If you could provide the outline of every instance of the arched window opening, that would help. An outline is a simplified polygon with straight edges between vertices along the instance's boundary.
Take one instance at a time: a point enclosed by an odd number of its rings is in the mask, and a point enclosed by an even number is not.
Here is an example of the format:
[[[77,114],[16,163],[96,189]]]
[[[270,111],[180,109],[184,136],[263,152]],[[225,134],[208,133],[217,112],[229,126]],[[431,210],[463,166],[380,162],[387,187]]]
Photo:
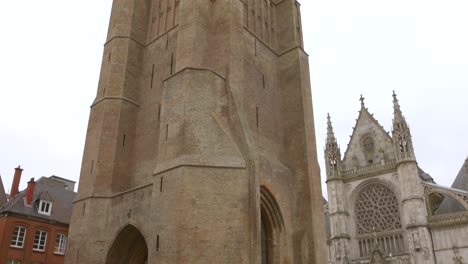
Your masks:
[[[385,255],[392,254],[401,254],[406,252],[399,208],[398,200],[394,192],[389,188],[383,184],[379,183],[372,183],[364,187],[358,194],[356,198],[355,205],[357,241],[361,257],[370,257],[377,248]]]
[[[129,225],[122,230],[117,237],[114,242],[108,254],[107,264],[148,264],[148,248],[144,238],[137,228],[133,226]]]
[[[270,258],[269,256],[271,244],[271,239],[269,236],[272,234],[267,231],[265,220],[266,222],[265,217],[262,213],[261,220],[261,250],[262,264],[270,264]]]
[[[438,215],[454,213],[458,213],[468,211],[468,208],[458,200],[457,200],[455,195],[451,195],[447,192],[448,193],[440,193],[434,192],[428,195],[428,205],[431,210],[431,215]],[[437,201],[436,198],[440,198]]]
[[[260,231],[261,235],[260,239],[261,259],[261,264],[270,264],[277,263],[280,259],[280,249],[283,244],[282,235],[284,228],[284,222],[278,205],[272,194],[265,188],[261,187],[260,192],[261,196],[260,211],[261,212],[260,219]]]

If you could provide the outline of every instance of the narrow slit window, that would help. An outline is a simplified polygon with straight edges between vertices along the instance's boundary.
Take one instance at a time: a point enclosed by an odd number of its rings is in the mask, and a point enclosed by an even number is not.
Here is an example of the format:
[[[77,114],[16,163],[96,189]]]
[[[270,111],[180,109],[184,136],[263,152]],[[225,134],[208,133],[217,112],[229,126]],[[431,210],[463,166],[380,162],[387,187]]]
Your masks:
[[[257,41],[255,38],[255,56],[257,56]]]
[[[160,237],[161,236],[157,235],[156,247],[156,251],[159,251],[160,247]]]
[[[152,67],[151,78],[151,82],[150,87],[152,90],[154,83],[154,78],[155,68],[155,64],[153,64]]]
[[[168,132],[169,126],[167,123],[166,128],[166,142],[168,139]]]
[[[173,74],[174,62],[174,55],[172,52],[171,57],[170,73],[172,75]]]
[[[256,126],[258,130],[259,124],[259,107],[256,107]]]
[[[158,107],[158,120],[157,118],[158,124],[160,122],[161,114],[161,104],[159,104]]]

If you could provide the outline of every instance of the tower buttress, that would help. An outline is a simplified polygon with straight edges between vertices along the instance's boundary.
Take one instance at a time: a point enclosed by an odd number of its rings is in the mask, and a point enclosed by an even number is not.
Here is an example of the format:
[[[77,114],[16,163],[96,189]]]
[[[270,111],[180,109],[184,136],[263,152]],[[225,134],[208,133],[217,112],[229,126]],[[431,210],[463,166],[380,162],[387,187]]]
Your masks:
[[[341,177],[340,172],[342,168],[341,163],[341,153],[334,133],[330,115],[328,113],[327,120],[327,135],[325,151],[325,156],[326,166],[328,195],[329,199],[328,203],[330,222],[330,229],[331,233],[330,242],[335,253],[330,261],[334,263],[342,263],[347,256],[348,251],[350,248],[350,236],[348,228],[349,224],[349,214],[345,195],[343,178]]]
[[[433,254],[428,252],[433,252],[431,239],[431,235],[427,226],[427,208],[425,203],[424,192],[419,174],[418,166],[415,157],[414,149],[410,130],[405,118],[402,113],[396,94],[393,91],[394,116],[392,133],[397,163],[397,170],[401,195],[402,219],[403,227],[407,232],[408,243],[415,249],[414,262],[419,263],[431,264],[435,263]]]
[[[125,264],[130,263],[221,263],[254,264],[262,261],[321,264],[326,262],[324,218],[315,216],[324,208],[316,146],[308,61],[308,55],[303,51],[299,3],[295,0],[230,1],[186,0],[114,0],[97,95],[91,110],[77,198],[73,207],[65,263]],[[262,243],[266,244],[268,256],[262,254]],[[136,239],[119,239],[130,234]],[[126,253],[124,258],[120,258],[122,250]]]

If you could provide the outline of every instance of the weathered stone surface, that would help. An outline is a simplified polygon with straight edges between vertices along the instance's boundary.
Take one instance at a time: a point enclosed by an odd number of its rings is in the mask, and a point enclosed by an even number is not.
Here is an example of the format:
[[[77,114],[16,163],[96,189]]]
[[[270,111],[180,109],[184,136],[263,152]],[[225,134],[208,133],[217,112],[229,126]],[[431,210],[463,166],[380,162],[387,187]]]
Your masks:
[[[307,54],[303,50],[299,4],[292,0],[243,1],[239,0],[120,0],[114,2],[97,95],[92,107],[82,167],[78,197],[74,205],[66,263],[144,263],[192,263],[253,264],[266,263],[322,264],[327,262],[320,175],[317,159]],[[266,232],[266,238],[261,236],[262,224]],[[262,253],[261,241],[267,244]]]

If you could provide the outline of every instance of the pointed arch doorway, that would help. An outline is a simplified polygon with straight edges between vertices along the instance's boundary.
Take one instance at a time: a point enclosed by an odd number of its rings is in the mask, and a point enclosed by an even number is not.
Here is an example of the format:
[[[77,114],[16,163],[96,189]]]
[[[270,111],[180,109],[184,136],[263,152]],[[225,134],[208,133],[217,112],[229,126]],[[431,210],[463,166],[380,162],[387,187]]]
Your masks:
[[[147,245],[143,236],[137,228],[131,225],[128,225],[119,233],[109,251],[106,264],[148,264],[148,249]]]
[[[261,240],[261,264],[274,264],[279,263],[280,259],[281,246],[285,244],[282,241],[284,226],[283,219],[278,205],[272,194],[263,186],[260,188],[261,200],[260,207],[261,215],[260,219],[261,237],[260,242]]]

